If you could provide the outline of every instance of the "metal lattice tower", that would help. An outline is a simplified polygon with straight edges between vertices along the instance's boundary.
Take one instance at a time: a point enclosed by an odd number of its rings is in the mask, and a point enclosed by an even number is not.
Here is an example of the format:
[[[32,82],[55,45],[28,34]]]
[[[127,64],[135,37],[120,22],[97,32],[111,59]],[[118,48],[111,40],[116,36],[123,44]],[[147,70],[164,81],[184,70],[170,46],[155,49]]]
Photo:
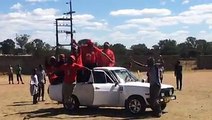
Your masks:
[[[73,32],[74,34],[73,27],[73,13],[74,13],[76,12],[72,10],[72,4],[71,0],[65,4],[69,4],[69,12],[63,14],[65,15],[69,15],[69,17],[65,18],[58,18],[54,19],[56,20],[56,55],[58,55],[60,45],[61,46],[71,46],[71,45],[73,42]],[[62,33],[67,35],[70,34],[71,38],[70,36],[70,43],[66,44],[60,44],[59,39],[59,34]],[[70,30],[59,30],[59,28],[63,28],[61,27],[70,27]],[[66,23],[69,22],[68,24],[63,24]],[[62,25],[61,23],[62,21]]]

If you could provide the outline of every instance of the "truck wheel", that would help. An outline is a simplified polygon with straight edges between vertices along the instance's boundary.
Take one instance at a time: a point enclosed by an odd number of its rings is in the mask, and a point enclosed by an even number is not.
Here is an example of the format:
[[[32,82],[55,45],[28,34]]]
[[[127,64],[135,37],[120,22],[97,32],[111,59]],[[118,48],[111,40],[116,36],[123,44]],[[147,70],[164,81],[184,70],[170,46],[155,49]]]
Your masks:
[[[134,96],[129,98],[128,98],[125,103],[125,109],[131,113],[134,114],[144,113],[146,108],[146,104],[143,98],[142,97]]]
[[[164,110],[166,107],[166,103],[161,103],[161,110]]]
[[[73,95],[71,96],[65,101],[63,99],[63,105],[65,109],[72,112],[72,111],[76,111],[79,107],[79,103],[78,99],[74,96]]]

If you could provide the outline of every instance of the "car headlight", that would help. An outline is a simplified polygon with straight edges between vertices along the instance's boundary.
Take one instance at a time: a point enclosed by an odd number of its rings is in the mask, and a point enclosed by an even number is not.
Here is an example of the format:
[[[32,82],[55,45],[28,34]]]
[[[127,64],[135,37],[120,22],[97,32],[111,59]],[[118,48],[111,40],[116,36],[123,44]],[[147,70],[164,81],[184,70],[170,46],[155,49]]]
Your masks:
[[[170,97],[173,93],[172,90],[170,90],[169,93]]]
[[[165,93],[161,93],[161,96],[164,97],[165,95]]]

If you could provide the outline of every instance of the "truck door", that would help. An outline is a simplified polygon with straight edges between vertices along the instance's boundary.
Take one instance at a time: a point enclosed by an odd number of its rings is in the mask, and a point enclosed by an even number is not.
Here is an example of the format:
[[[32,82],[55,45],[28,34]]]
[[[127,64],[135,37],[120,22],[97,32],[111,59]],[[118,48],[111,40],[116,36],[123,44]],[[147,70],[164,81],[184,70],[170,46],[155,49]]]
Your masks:
[[[77,97],[81,105],[91,106],[93,104],[94,96],[93,78],[93,75],[90,73],[87,72],[85,73],[78,74],[81,76],[79,77],[78,77],[75,88],[74,87],[74,92],[73,92]]]
[[[103,71],[94,71],[94,81],[93,85],[94,89],[94,100],[93,105],[106,106],[118,106],[119,102],[119,86],[114,84],[116,83]]]

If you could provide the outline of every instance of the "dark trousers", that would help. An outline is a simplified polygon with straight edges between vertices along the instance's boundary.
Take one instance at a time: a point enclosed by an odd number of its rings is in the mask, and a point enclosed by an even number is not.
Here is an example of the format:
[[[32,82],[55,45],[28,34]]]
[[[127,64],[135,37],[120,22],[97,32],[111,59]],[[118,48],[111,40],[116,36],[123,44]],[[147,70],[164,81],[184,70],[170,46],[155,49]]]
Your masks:
[[[71,99],[72,94],[75,84],[71,84],[63,83],[62,91],[63,101],[65,103],[69,103],[70,101],[70,97]]]
[[[38,101],[38,94],[34,94],[36,95],[33,95],[33,104],[36,104]]]
[[[38,85],[38,100],[41,96],[42,100],[44,100],[44,91],[45,87],[44,83],[40,82]]]
[[[176,77],[176,81],[177,89],[181,90],[182,88],[182,75],[177,75]]]
[[[13,74],[10,74],[8,75],[9,79],[9,85],[11,80],[13,85],[14,82],[13,81]]]
[[[19,83],[19,78],[22,84],[23,83],[21,74],[17,74],[16,76],[17,76],[18,85]]]
[[[163,81],[163,76],[160,76],[161,84]]]
[[[159,99],[160,96],[161,86],[156,84],[152,84],[151,86],[150,84],[150,105],[154,113],[159,114],[157,113],[161,113],[161,107]]]

